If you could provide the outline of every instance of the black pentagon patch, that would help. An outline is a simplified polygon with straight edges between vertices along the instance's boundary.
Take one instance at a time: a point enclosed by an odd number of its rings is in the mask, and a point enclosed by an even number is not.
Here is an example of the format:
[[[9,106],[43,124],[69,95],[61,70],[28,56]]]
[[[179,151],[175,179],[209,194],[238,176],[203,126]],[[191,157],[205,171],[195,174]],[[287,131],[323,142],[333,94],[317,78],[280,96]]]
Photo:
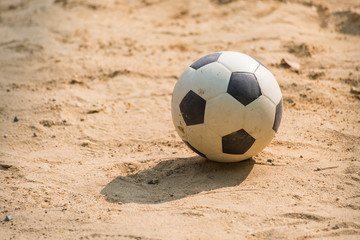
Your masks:
[[[222,145],[223,153],[234,154],[243,154],[247,152],[251,147],[255,141],[256,140],[243,129],[240,130],[232,133],[222,137]]]
[[[191,90],[185,95],[185,96],[182,100],[179,106],[183,118],[187,126],[192,125],[200,124],[204,122],[204,117],[206,102],[206,100],[201,97]]]
[[[276,109],[275,118],[273,126],[273,130],[276,132],[277,132],[280,125],[281,120],[282,116],[283,108],[283,100],[282,98],[278,104],[277,103]]]
[[[247,105],[258,98],[261,94],[261,90],[258,82],[254,74],[250,73],[238,72],[233,72],[231,75],[230,80],[227,91],[228,93],[240,102],[245,106]]]
[[[194,62],[190,67],[196,70],[210,63],[215,62],[216,62],[221,54],[222,53],[214,53],[207,55],[203,57],[202,57]]]
[[[206,158],[206,155],[202,153],[199,151],[186,141],[183,142],[193,151],[199,155],[205,158]]]

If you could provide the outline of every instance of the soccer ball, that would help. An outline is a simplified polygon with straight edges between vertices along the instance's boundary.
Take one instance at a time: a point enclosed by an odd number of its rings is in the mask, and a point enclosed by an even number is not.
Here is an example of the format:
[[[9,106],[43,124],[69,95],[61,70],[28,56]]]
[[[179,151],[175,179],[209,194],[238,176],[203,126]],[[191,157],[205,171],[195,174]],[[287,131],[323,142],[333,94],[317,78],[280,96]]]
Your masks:
[[[221,162],[236,162],[250,158],[258,153],[268,145],[278,130],[282,118],[283,104],[280,88],[275,78],[267,68],[255,59],[242,53],[226,51],[209,54],[197,60],[186,69],[180,77],[175,86],[172,97],[172,119],[177,132],[182,139],[193,151],[210,160]]]

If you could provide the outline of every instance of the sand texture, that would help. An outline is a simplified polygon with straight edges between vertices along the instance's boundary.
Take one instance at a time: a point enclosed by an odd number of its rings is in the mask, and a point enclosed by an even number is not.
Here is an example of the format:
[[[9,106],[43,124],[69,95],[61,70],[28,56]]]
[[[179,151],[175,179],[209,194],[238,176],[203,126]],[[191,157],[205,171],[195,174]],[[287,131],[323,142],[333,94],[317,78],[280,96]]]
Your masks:
[[[356,0],[337,1],[313,0],[252,1],[188,0],[0,0],[0,239],[297,239],[360,239],[360,2]],[[171,94],[177,79],[187,66],[200,57],[209,53],[224,50],[243,52],[258,59],[276,76],[282,91],[284,102],[284,113],[279,131],[269,146],[250,160],[232,164],[222,164],[208,161],[189,150],[177,135],[171,120]]]

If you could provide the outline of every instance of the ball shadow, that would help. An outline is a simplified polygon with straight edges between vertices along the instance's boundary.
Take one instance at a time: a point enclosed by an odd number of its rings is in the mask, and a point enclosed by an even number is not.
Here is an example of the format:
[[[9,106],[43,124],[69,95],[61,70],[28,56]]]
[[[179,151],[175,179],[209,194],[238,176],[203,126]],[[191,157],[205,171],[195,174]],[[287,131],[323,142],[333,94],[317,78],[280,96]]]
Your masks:
[[[113,180],[102,189],[101,194],[105,195],[107,201],[115,203],[117,202],[128,203],[153,204],[167,202],[179,199],[206,191],[227,187],[236,186],[242,183],[247,177],[253,168],[255,161],[251,159],[237,163],[218,163],[210,161],[200,157],[191,157],[189,158],[178,158],[170,160],[166,160],[159,163],[154,167],[126,176],[119,176]]]

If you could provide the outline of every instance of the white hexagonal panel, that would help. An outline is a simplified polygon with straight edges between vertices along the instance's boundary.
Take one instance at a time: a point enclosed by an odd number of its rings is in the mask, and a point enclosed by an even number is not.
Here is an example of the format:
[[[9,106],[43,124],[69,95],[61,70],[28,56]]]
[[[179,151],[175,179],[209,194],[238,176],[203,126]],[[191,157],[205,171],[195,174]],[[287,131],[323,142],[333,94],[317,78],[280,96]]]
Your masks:
[[[202,67],[196,71],[192,77],[192,82],[190,83],[192,86],[192,90],[200,96],[206,100],[210,99],[217,96],[222,93],[225,93],[227,90],[227,88],[231,74],[229,70],[222,65],[216,62],[213,62]]]
[[[274,131],[270,131],[262,137],[258,139],[256,139],[253,145],[245,154],[246,157],[248,158],[254,156],[264,149],[271,141],[275,135],[275,133]]]
[[[255,75],[257,79],[261,89],[263,95],[267,97],[275,104],[279,103],[279,102],[282,97],[281,91],[279,86],[275,78],[271,72],[266,68],[264,66],[260,65],[255,72]]]
[[[272,129],[274,123],[275,117],[276,107],[273,102],[271,102],[268,98],[264,96],[260,96],[260,97],[248,105],[247,105],[245,109],[246,113],[244,124],[244,128],[246,132],[256,139],[263,137],[274,132]]]
[[[256,60],[245,54],[236,52],[227,51],[222,53],[219,58],[218,61],[228,68],[230,71],[235,72],[245,72],[254,73],[259,64]]]
[[[203,124],[199,124],[199,125],[188,126],[185,128],[185,132],[183,140],[184,140],[190,143],[195,149],[204,154],[207,156],[208,155],[221,153],[221,137],[209,129]]]
[[[192,79],[194,75],[195,70],[192,68],[188,67],[182,74],[178,80],[174,88],[172,98],[172,102],[177,104],[181,104],[180,103],[184,97],[191,89],[192,84],[191,83]]]
[[[183,119],[180,111],[179,104],[172,102],[172,117],[175,128],[177,132],[182,139],[184,138],[185,134],[186,125]]]
[[[206,126],[208,126],[211,130],[215,132],[221,136],[224,136],[228,134],[243,128],[244,123],[245,119],[245,107],[238,101],[230,95],[226,93],[224,93],[208,101],[206,105],[204,122]]]

